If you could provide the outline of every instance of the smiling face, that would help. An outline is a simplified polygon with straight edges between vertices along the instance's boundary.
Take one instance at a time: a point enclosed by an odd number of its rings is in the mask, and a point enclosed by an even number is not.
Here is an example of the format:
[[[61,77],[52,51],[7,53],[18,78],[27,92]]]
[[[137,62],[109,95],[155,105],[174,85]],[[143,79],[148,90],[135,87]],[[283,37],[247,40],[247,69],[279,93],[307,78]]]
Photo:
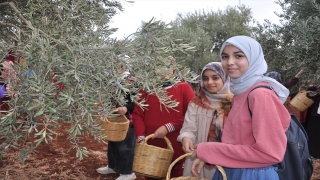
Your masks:
[[[222,63],[223,68],[225,71],[230,77],[235,79],[241,77],[248,69],[249,65],[248,60],[244,53],[239,49],[236,47],[232,45],[226,45],[221,55]]]
[[[211,70],[205,70],[202,76],[203,84],[207,91],[212,94],[217,93],[219,91],[220,91],[224,84],[221,77],[215,72]]]

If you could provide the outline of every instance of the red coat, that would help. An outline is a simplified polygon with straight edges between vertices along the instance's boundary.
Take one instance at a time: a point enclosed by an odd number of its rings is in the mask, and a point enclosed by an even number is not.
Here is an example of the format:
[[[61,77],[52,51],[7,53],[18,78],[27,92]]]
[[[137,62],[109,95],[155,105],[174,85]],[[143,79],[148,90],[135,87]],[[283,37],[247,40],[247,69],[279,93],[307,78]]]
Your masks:
[[[180,129],[181,129],[184,121],[184,117],[187,110],[188,105],[191,99],[195,98],[195,93],[187,82],[181,82],[176,84],[172,87],[167,90],[169,96],[172,95],[171,99],[180,103],[175,109],[179,112],[169,109],[169,113],[162,104],[162,109],[161,111],[159,100],[156,96],[152,95],[148,95],[145,91],[140,91],[142,99],[146,99],[145,103],[149,105],[144,111],[136,104],[132,116],[135,132],[137,137],[142,136],[147,136],[154,133],[160,126],[166,125],[170,124],[171,128],[173,125],[173,128],[168,129],[168,126],[166,126],[169,132],[166,136],[170,141],[174,150],[173,160],[184,154],[181,143],[177,141],[177,138],[180,133]],[[158,147],[167,148],[167,143],[162,139],[150,139],[147,141],[149,145],[153,145]],[[184,163],[182,161],[176,165]]]

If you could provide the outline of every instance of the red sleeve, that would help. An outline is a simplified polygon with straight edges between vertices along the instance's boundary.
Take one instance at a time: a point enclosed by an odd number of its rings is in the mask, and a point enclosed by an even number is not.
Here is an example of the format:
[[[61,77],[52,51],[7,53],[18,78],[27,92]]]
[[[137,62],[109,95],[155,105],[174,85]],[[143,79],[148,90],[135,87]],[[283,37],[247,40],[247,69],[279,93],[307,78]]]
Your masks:
[[[181,89],[180,94],[181,94],[179,99],[180,99],[179,103],[182,105],[180,109],[181,113],[180,112],[180,117],[171,121],[172,126],[173,124],[174,130],[175,131],[180,131],[180,130],[182,127],[184,120],[185,114],[187,110],[189,102],[195,97],[195,94],[193,90],[189,84],[185,82],[180,84],[181,87],[179,88]]]
[[[145,129],[144,116],[144,112],[139,105],[135,104],[134,109],[132,115],[132,121],[133,123],[136,136],[137,137],[141,136],[145,136]],[[140,100],[146,98],[146,93],[143,91],[139,91],[140,94],[141,92]]]

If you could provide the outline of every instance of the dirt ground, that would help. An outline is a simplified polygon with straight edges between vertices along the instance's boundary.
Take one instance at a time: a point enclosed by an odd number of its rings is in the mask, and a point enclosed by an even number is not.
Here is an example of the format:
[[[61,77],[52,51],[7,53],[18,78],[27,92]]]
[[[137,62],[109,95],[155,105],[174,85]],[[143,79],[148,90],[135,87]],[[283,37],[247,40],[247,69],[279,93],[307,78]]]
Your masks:
[[[97,168],[107,165],[107,161],[106,154],[108,145],[94,140],[93,137],[87,136],[85,138],[87,148],[90,152],[89,157],[85,157],[84,160],[80,161],[75,157],[75,151],[67,152],[70,146],[69,141],[67,140],[69,124],[60,123],[60,127],[57,131],[58,134],[55,140],[49,144],[41,144],[37,149],[38,153],[31,155],[24,165],[21,164],[19,160],[17,160],[17,151],[11,150],[7,153],[3,154],[3,159],[0,163],[0,179],[11,180],[59,180],[73,179],[82,180],[112,180],[117,178],[118,174],[108,175],[102,175],[96,172]],[[320,180],[320,160],[314,160],[314,172],[311,180]],[[297,110],[289,105],[288,107],[289,111],[297,115],[299,115]],[[0,144],[5,139],[0,137]],[[143,179],[140,175],[136,179]]]

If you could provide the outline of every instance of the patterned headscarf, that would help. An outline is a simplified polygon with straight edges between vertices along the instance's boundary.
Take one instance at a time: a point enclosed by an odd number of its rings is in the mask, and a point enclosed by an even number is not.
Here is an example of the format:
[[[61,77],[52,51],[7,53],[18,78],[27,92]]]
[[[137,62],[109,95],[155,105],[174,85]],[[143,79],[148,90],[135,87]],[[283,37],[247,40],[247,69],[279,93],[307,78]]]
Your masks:
[[[212,98],[216,98],[223,97],[226,93],[230,93],[230,78],[227,74],[223,69],[221,63],[222,62],[210,62],[212,63],[208,63],[202,70],[200,77],[200,86],[201,88],[208,97]],[[204,71],[206,71],[207,70],[211,70],[217,73],[221,78],[224,84],[222,88],[216,93],[218,94],[213,94],[209,93],[205,87],[204,86],[203,79],[202,79]]]
[[[247,90],[257,82],[267,82],[274,90],[277,94],[281,102],[284,103],[289,95],[289,90],[277,81],[276,80],[266,76],[262,75],[266,73],[268,67],[264,57],[263,51],[261,45],[257,41],[252,38],[245,36],[234,36],[225,41],[221,48],[220,53],[221,55],[226,45],[232,45],[240,49],[246,56],[248,60],[249,65],[248,69],[241,77],[237,78],[231,78],[231,90],[235,95],[239,95]]]
[[[200,86],[199,95],[191,101],[201,107],[208,110],[214,110],[214,113],[212,115],[212,122],[209,129],[208,141],[221,141],[221,137],[223,128],[226,118],[230,111],[231,107],[231,102],[233,95],[230,91],[230,78],[227,74],[222,67],[221,62],[211,62],[206,65],[203,69],[201,73],[200,80]],[[222,88],[217,93],[213,94],[209,93],[205,87],[202,79],[203,73],[207,70],[211,70],[217,73],[221,78],[224,84]]]

